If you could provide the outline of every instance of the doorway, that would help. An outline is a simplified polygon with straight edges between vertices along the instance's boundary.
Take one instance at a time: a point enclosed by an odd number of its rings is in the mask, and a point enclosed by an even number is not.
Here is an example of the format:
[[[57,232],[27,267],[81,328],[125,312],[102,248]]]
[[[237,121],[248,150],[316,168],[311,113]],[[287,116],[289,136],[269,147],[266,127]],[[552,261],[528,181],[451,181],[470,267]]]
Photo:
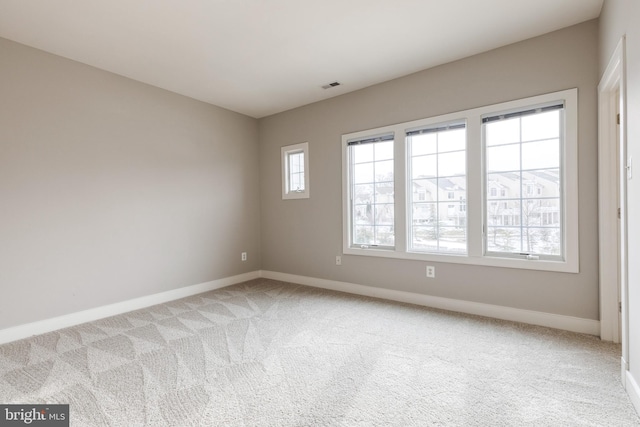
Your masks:
[[[622,38],[614,53],[598,87],[599,95],[599,128],[598,161],[599,170],[598,183],[599,196],[600,304],[601,339],[622,344],[621,366],[623,382],[628,369],[627,286],[627,237],[626,186],[627,176],[630,172],[626,149],[625,114],[625,72],[624,57],[625,39]]]

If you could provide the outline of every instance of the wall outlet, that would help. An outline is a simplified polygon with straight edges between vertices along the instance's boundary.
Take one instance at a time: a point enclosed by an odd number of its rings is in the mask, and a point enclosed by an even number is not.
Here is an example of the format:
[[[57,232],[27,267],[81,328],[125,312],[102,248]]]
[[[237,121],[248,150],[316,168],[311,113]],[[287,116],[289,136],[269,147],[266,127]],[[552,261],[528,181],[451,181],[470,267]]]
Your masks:
[[[247,252],[242,252],[241,255],[241,260],[243,261],[247,261]]]
[[[341,256],[336,256],[336,261],[335,259],[336,265],[342,265],[342,261]]]
[[[427,266],[426,269],[426,277],[431,278],[435,278],[435,267],[433,266]]]

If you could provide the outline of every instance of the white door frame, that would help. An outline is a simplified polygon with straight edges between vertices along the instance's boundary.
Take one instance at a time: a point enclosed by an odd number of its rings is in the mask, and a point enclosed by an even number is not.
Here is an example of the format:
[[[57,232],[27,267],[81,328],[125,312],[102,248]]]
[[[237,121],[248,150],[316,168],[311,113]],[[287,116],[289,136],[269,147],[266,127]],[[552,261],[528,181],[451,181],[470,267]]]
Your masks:
[[[598,87],[599,97],[598,190],[599,198],[599,266],[601,339],[616,342],[622,341],[622,370],[627,371],[628,355],[627,298],[626,183],[626,90],[625,61],[625,37],[618,44],[605,71]],[[615,118],[618,111],[620,115],[619,137],[620,144],[618,144],[618,130]],[[622,320],[619,327],[620,305],[621,303]],[[618,208],[620,208],[620,219],[618,219]],[[618,221],[620,221],[620,233],[618,229]]]

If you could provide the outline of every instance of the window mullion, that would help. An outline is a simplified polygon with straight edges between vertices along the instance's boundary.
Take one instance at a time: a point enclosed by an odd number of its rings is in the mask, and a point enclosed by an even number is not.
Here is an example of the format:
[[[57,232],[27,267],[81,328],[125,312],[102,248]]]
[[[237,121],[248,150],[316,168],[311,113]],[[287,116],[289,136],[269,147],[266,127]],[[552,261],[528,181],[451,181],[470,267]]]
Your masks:
[[[522,144],[523,137],[522,132],[522,119],[520,118],[518,119],[519,125],[519,161],[520,169],[519,173],[520,177],[520,237],[520,252],[525,252],[524,243],[524,235],[525,231],[524,224],[525,220],[524,213],[524,206],[525,200],[524,196],[525,192],[523,177]],[[529,251],[529,248],[526,249]]]
[[[436,193],[435,207],[436,205],[436,221],[435,225],[436,231],[436,251],[440,253],[441,231],[440,225],[441,211],[440,213],[441,206],[440,193],[438,190]],[[439,139],[439,135],[440,134],[436,133],[436,150],[435,154],[436,164],[436,188],[440,189],[440,181],[439,160],[440,154]]]
[[[483,225],[484,221],[483,208],[483,200],[486,194],[486,189],[484,189],[483,168],[483,162],[478,160],[483,159],[481,119],[479,115],[475,115],[467,117],[467,230],[468,255],[471,257],[481,257],[483,254]]]
[[[410,177],[407,176],[406,157],[406,140],[404,127],[400,125],[393,127],[394,137],[394,222],[395,248],[396,252],[405,253],[407,250],[407,244],[408,224],[407,219],[408,211],[406,210],[407,196],[407,182]]]

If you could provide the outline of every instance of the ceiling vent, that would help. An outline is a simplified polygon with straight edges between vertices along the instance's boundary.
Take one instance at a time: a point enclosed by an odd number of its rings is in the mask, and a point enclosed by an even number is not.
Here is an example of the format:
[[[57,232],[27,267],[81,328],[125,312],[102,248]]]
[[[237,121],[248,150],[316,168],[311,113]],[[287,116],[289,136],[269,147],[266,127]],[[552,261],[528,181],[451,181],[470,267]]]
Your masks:
[[[329,89],[333,87],[335,87],[340,85],[342,84],[336,81],[322,86],[323,89]]]

